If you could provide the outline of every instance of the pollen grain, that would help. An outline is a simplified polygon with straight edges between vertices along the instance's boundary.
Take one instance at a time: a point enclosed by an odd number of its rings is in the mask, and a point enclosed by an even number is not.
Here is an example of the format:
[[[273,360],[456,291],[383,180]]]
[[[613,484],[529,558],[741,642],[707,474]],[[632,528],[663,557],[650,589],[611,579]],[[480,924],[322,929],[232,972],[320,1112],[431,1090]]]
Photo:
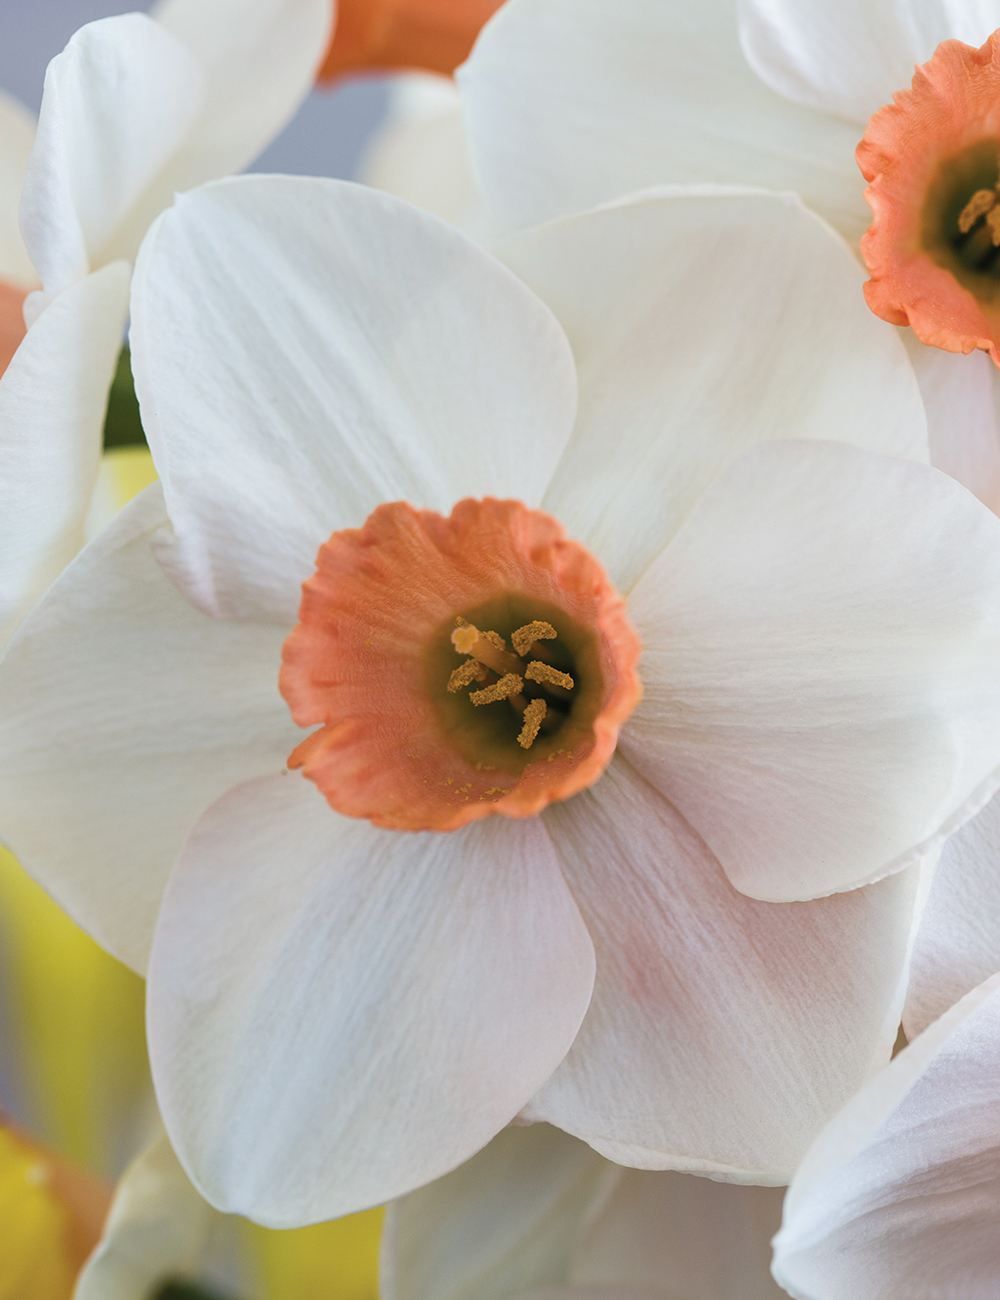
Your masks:
[[[526,707],[523,716],[523,725],[518,737],[518,742],[525,750],[530,748],[538,734],[547,711],[547,705],[543,699],[533,699]]]
[[[474,706],[497,702],[519,693],[523,686],[523,678],[516,673],[507,673],[496,682],[480,690],[471,692],[468,698]]]

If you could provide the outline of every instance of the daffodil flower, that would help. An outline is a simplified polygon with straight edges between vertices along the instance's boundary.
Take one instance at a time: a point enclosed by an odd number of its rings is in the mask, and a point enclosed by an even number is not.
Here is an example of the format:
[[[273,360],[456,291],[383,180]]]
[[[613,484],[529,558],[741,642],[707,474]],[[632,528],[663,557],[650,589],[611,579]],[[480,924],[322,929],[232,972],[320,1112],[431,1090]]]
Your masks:
[[[877,279],[867,289],[872,306],[896,325],[911,320],[910,353],[927,404],[932,463],[958,478],[992,508],[1000,510],[1000,430],[995,409],[1000,382],[984,354],[954,355],[990,344],[994,277],[964,268],[951,243],[966,243],[957,222],[975,192],[997,180],[975,172],[948,180],[953,159],[967,148],[985,150],[987,171],[996,169],[995,129],[989,114],[997,68],[979,48],[1000,24],[1000,4],[893,0],[708,0],[693,6],[678,0],[624,0],[612,9],[601,0],[510,0],[484,29],[469,61],[459,72],[472,165],[492,221],[501,230],[518,229],[661,183],[736,183],[794,191],[856,246],[871,225],[862,247]],[[993,255],[985,211],[968,233]],[[924,248],[925,200],[938,212]],[[915,65],[931,60],[913,83]]]
[[[98,471],[104,413],[127,314],[131,261],[151,220],[179,191],[246,166],[287,121],[308,91],[327,44],[332,11],[329,0],[163,0],[152,18],[139,12],[102,20],[81,28],[49,66],[34,145],[26,164],[19,220],[24,242],[42,288],[29,293],[23,309],[30,327],[0,381],[0,640],[83,544],[85,519]],[[18,312],[25,289],[15,284],[4,293]],[[21,159],[25,143],[22,129],[15,152]]]
[[[160,476],[65,572],[12,642],[0,675],[1,824],[22,861],[100,942],[147,975],[152,1066],[165,1123],[183,1165],[211,1204],[278,1226],[328,1218],[383,1201],[456,1167],[518,1114],[558,1124],[617,1161],[751,1182],[784,1182],[818,1129],[889,1054],[899,1018],[922,860],[993,792],[1000,755],[995,658],[1000,627],[1000,522],[954,481],[927,467],[922,403],[898,338],[866,310],[851,253],[797,201],[756,191],[660,191],[552,224],[505,245],[506,268],[442,223],[366,188],[308,179],[242,178],[184,195],[154,226],[136,264],[130,337],[143,421]]]
[[[783,1189],[732,1185],[677,1172],[627,1169],[611,1164],[568,1135],[544,1125],[509,1128],[457,1171],[387,1206],[379,1269],[381,1300],[560,1300],[653,1300],[666,1294],[689,1300],[781,1300],[785,1294],[770,1277],[770,1239],[780,1226]]]
[[[1000,1093],[1000,975],[993,975],[936,1021],[869,1082],[817,1138],[791,1183],[785,1202],[782,1228],[775,1240],[774,1276],[796,1300],[908,1300],[917,1295],[931,1300],[988,1295],[997,1275],[996,1229],[1000,1211],[1000,1163],[996,1133]]]

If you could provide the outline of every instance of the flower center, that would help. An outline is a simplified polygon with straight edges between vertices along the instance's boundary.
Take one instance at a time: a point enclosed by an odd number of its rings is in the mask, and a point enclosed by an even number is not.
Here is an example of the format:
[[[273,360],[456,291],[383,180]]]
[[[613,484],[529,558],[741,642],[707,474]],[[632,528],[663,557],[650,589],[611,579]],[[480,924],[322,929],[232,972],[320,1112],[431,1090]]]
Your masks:
[[[922,214],[922,243],[934,261],[951,272],[980,299],[993,300],[1000,288],[1000,140],[982,140],[941,163],[927,193]]]
[[[872,277],[864,289],[871,310],[894,325],[910,324],[922,342],[958,353],[983,348],[1000,364],[1000,164],[1000,31],[978,50],[954,40],[941,43],[928,63],[916,69],[911,90],[897,92],[893,102],[872,115],[856,156],[869,185],[865,196],[873,212],[873,221],[860,246]]]
[[[323,724],[288,760],[316,782],[336,810],[393,828],[450,830],[493,812],[516,817],[532,815],[554,800],[567,798],[598,778],[614,750],[619,729],[639,698],[638,641],[625,616],[623,603],[594,557],[567,538],[556,521],[515,501],[461,501],[447,518],[400,503],[379,507],[361,529],[335,533],[319,552],[317,574],[305,584],[299,624],[286,643],[280,686],[299,725]]]

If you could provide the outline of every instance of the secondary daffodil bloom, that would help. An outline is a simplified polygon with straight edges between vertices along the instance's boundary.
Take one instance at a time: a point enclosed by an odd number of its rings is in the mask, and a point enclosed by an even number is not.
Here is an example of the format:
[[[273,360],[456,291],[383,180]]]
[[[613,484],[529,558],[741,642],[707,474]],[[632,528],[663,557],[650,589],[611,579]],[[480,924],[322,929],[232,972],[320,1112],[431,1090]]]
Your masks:
[[[315,180],[247,177],[183,196],[149,234],[136,268],[130,342],[144,424],[160,476],[61,577],[10,646],[0,677],[0,821],[23,862],[104,944],[149,975],[148,1029],[164,1123],[185,1168],[212,1204],[279,1226],[327,1218],[382,1201],[454,1168],[519,1113],[554,1122],[619,1161],[765,1183],[786,1180],[817,1129],[889,1054],[899,1017],[921,860],[993,791],[1000,754],[1000,691],[993,668],[1000,629],[1000,522],[955,482],[927,467],[922,403],[898,339],[864,307],[861,271],[837,237],[793,200],[757,192],[658,192],[548,226],[505,245],[506,269],[444,224],[367,188]]]
[[[663,1300],[781,1300],[784,1294],[770,1276],[770,1239],[780,1224],[783,1189],[737,1186],[676,1172],[639,1171],[612,1165],[572,1138],[545,1125],[506,1129],[482,1152],[448,1176],[391,1204],[387,1209],[380,1264],[381,1300],[511,1300],[530,1296],[540,1300]]]
[[[927,403],[932,462],[959,479],[991,507],[1000,509],[1000,431],[996,411],[1000,383],[984,355],[954,356],[990,344],[991,275],[961,267],[951,241],[965,241],[957,222],[974,193],[994,186],[998,135],[989,116],[997,67],[978,48],[1000,24],[1000,4],[993,0],[960,5],[941,0],[707,0],[694,6],[675,0],[626,0],[612,7],[598,0],[510,0],[486,27],[460,74],[473,167],[493,223],[514,230],[657,183],[747,183],[796,192],[855,245],[871,225],[862,247],[877,280],[866,291],[874,308],[895,324],[910,320],[922,340],[952,350],[943,354],[912,339],[911,356]],[[986,169],[948,178],[964,151],[982,152]],[[970,236],[992,251],[986,212],[981,213]],[[924,248],[925,200],[936,213]],[[933,58],[913,84],[915,65]]]
[[[950,1300],[989,1296],[998,1276],[997,1225],[1000,1220],[1000,1145],[996,1139],[1000,1109],[1000,974],[976,988],[916,1039],[858,1094],[817,1138],[791,1183],[785,1203],[782,1228],[775,1240],[774,1275],[796,1300]]]
[[[0,640],[82,545],[85,517],[97,476],[107,395],[121,343],[128,304],[130,263],[151,220],[181,190],[246,166],[288,120],[308,90],[327,43],[331,17],[330,0],[164,0],[152,18],[135,12],[82,27],[48,68],[35,143],[28,160],[21,209],[23,241],[43,287],[28,296],[24,317],[32,327],[0,381]]]
[[[378,1291],[377,1263],[381,1210],[290,1232],[274,1232],[213,1210],[195,1190],[177,1160],[162,1128],[125,1173],[117,1186],[100,1241],[79,1275],[73,1300],[165,1300],[169,1287],[206,1289],[204,1295],[231,1294],[262,1300],[294,1300],[303,1295],[325,1295],[337,1300],[375,1300]]]
[[[465,60],[481,27],[499,6],[501,0],[339,0],[334,38],[319,74],[320,81],[330,82],[345,74],[366,70],[408,69],[417,68],[449,75]]]

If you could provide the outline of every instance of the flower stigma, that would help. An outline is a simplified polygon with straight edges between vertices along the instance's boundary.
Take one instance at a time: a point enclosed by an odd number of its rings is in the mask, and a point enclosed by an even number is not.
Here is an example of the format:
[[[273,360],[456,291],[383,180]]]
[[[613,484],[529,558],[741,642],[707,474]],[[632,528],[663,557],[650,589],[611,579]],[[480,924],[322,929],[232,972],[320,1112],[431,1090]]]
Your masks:
[[[337,532],[320,548],[316,574],[304,584],[299,623],[285,644],[280,687],[299,726],[322,725],[293,752],[288,762],[313,780],[335,810],[399,830],[452,830],[491,813],[525,818],[597,781],[615,749],[619,729],[640,698],[639,642],[625,615],[624,603],[593,556],[567,537],[557,521],[516,501],[460,501],[448,517],[398,502],[380,506],[360,529]]]

